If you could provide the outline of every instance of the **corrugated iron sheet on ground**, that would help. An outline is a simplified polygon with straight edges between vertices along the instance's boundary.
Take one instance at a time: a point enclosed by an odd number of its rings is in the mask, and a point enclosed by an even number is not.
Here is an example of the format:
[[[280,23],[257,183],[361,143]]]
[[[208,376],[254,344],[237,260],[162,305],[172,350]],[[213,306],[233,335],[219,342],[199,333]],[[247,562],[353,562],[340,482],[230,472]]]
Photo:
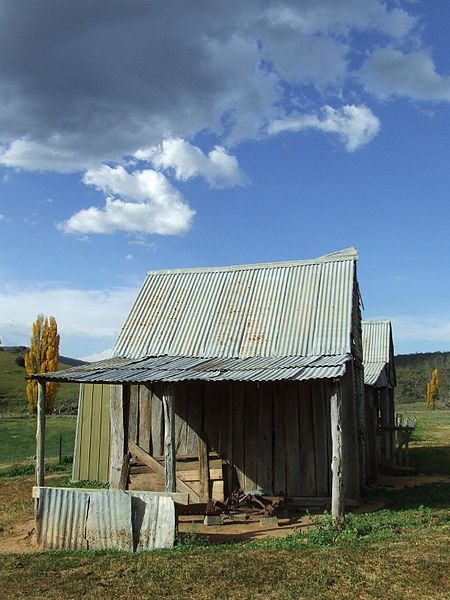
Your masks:
[[[110,359],[49,374],[47,378],[56,381],[65,381],[120,384],[125,382],[136,383],[148,381],[172,381],[197,380],[220,381],[224,380],[237,381],[262,381],[318,379],[339,377],[343,375],[346,363],[352,358],[349,354],[336,356],[280,357],[218,358],[178,357],[162,356],[137,359],[126,359],[122,358]]]
[[[89,503],[89,493],[83,492],[75,492],[64,488],[40,488],[38,512],[36,522],[36,540],[39,546],[50,549],[82,550],[87,548],[87,541],[85,535],[85,527]]]
[[[130,496],[123,491],[102,490],[90,494],[90,501],[86,523],[86,536],[88,544],[88,548],[94,550],[104,550],[113,549],[129,551],[133,551],[133,542],[132,519],[131,500]]]
[[[144,492],[133,491],[129,494],[132,498],[133,512],[133,522],[135,525],[135,537],[134,542],[136,551],[144,551],[156,549],[169,548],[174,545],[176,520],[175,513],[175,505],[173,501],[170,497],[162,495],[155,495]],[[139,529],[137,526],[138,522],[140,525]]]
[[[115,549],[128,551],[173,547],[175,535],[175,506],[172,497],[146,492],[103,490],[81,490],[62,488],[40,487],[38,513],[36,523],[36,541],[42,547],[52,549],[81,550],[85,549],[96,550]]]

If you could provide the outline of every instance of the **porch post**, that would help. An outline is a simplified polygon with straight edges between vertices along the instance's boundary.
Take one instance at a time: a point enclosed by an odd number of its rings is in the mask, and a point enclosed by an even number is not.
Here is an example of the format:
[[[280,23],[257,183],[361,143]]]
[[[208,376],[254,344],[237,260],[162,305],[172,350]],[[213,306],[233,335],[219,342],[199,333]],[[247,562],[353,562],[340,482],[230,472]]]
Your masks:
[[[110,489],[124,489],[126,486],[126,478],[128,466],[128,423],[129,401],[129,384],[110,385],[110,422],[111,430],[110,453],[109,479]]]
[[[344,470],[343,459],[343,417],[342,394],[340,383],[335,383],[333,387],[333,392],[331,398],[331,408],[330,412],[331,424],[332,452],[332,462],[331,466],[332,472],[332,491],[331,506],[333,522],[337,525],[343,524],[344,516],[344,488],[343,484],[344,480],[343,474]]]
[[[176,461],[175,438],[174,398],[174,390],[173,385],[166,385],[164,391],[162,401],[163,401],[164,419],[164,447],[165,469],[165,484],[166,492],[172,493],[176,492]]]
[[[45,393],[45,383],[38,379],[37,384],[38,388],[37,409],[36,434],[36,453],[35,472],[36,486],[44,486],[45,474]]]

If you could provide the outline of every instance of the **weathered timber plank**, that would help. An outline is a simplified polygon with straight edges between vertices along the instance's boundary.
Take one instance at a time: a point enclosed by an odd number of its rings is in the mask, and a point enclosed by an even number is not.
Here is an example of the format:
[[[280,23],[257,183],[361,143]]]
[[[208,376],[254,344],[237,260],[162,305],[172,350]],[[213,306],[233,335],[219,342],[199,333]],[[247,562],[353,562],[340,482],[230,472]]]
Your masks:
[[[221,400],[220,396],[222,388],[221,387],[220,382],[206,382],[204,390],[204,431],[207,437],[208,448],[219,452],[220,440],[220,426]]]
[[[175,386],[171,384],[166,384],[163,396],[164,430],[164,441],[165,473],[166,492],[176,492],[176,457],[175,434],[175,416],[174,412],[175,398]]]
[[[244,383],[237,382],[233,384],[233,410],[232,433],[233,455],[233,462],[235,469],[237,478],[236,487],[244,489],[245,483],[245,477],[244,473],[245,465],[245,408]]]
[[[129,395],[129,388],[125,385],[112,385],[110,391],[110,411],[111,433],[110,456],[110,474],[109,479],[111,489],[117,489],[119,485],[122,471],[123,458],[125,453],[125,446],[127,438],[128,428],[128,419],[127,419]]]
[[[201,502],[207,502],[209,498],[209,475],[208,452],[208,448],[203,436],[198,436],[198,467],[199,493],[199,497]]]
[[[343,460],[343,411],[341,387],[340,384],[334,384],[334,392],[331,397],[331,412],[330,416],[331,424],[332,446],[332,495],[331,508],[333,521],[338,525],[344,520],[344,470],[345,468]]]
[[[272,479],[273,473],[273,466],[272,462],[273,450],[273,422],[272,418],[273,382],[259,384],[258,413],[258,460],[257,473],[258,483],[263,493],[268,494],[273,494],[273,483]]]
[[[329,469],[327,429],[327,421],[330,417],[327,413],[324,386],[322,382],[311,382],[313,416],[314,436],[314,449],[316,465],[315,475],[317,496],[328,496],[331,492],[329,485],[328,473]]]
[[[316,496],[315,471],[316,470],[314,437],[315,435],[312,409],[311,386],[310,381],[298,382],[299,408],[299,432],[300,452],[299,457],[300,479],[300,488],[302,496]]]
[[[224,453],[224,457],[226,461],[226,465],[224,466],[225,496],[230,496],[235,486],[235,473],[233,459],[233,385],[227,385],[226,408],[226,448]]]
[[[327,450],[328,472],[327,471],[328,486],[331,495],[332,481],[332,449],[331,426],[331,397],[333,393],[333,383],[323,383],[324,394],[324,398],[327,417],[326,421],[327,435]]]
[[[36,429],[36,453],[35,476],[35,481],[37,486],[44,486],[45,481],[45,411],[46,397],[45,382],[38,381],[38,395],[37,406]]]
[[[137,444],[138,439],[139,405],[139,385],[130,385],[130,405],[129,414],[128,431],[129,439]]]
[[[299,454],[300,451],[299,436],[298,402],[297,382],[285,382],[283,388],[285,392],[284,402],[285,406],[285,434],[286,472],[287,495],[292,496],[301,496],[301,490]]]
[[[164,475],[153,472],[147,473],[131,473],[129,478],[129,482],[128,489],[133,490],[152,491],[165,492],[165,484]]]
[[[258,396],[257,385],[254,383],[246,383],[244,388],[245,390],[245,455],[245,466],[244,470],[245,476],[245,480],[244,491],[251,491],[259,489],[257,467],[258,469]]]
[[[175,440],[176,454],[186,454],[187,438],[187,402],[186,385],[182,382],[176,384],[175,404],[174,408],[175,414]]]
[[[197,454],[197,437],[203,430],[203,396],[204,386],[203,382],[188,382],[186,386],[187,394],[187,423],[186,446],[186,454]]]
[[[151,451],[151,415],[152,393],[147,387],[141,385],[139,388],[139,417],[138,440],[138,445],[150,454]]]
[[[159,384],[153,384],[150,389],[152,390],[151,421],[151,427],[152,455],[162,455],[164,446],[164,423],[162,399],[162,386]]]
[[[216,500],[223,501],[224,499],[224,484],[223,480],[216,480],[212,482],[212,486],[211,497]]]
[[[274,386],[273,417],[274,430],[273,467],[273,492],[277,495],[286,495],[286,465],[285,442],[285,427],[284,420],[285,407],[284,396],[282,392],[282,388],[283,384],[276,382]]]
[[[165,479],[165,469],[160,463],[138,446],[131,441],[129,444],[129,450],[132,455],[135,456],[138,461],[151,467],[156,473],[162,475]],[[176,478],[176,483],[177,491],[191,494],[193,502],[200,502],[197,494],[195,494],[191,488],[177,477]]]
[[[180,471],[177,471],[177,477],[181,480],[188,483],[191,482],[199,482],[199,470],[184,470]],[[223,471],[221,467],[217,469],[209,469],[209,481],[223,480]]]

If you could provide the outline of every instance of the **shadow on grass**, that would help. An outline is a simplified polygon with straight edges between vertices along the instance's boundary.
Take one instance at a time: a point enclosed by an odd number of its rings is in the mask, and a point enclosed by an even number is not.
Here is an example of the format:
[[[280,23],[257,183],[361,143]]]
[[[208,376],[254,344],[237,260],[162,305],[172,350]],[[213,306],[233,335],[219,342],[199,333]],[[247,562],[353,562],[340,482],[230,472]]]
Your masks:
[[[427,447],[409,448],[410,458],[410,464],[415,467],[419,473],[434,474],[450,474],[450,446],[442,446],[434,447],[431,446]]]
[[[440,509],[449,507],[450,499],[450,483],[432,483],[423,485],[394,490],[390,490],[382,492],[385,502],[384,509],[399,510],[417,509],[421,508]]]

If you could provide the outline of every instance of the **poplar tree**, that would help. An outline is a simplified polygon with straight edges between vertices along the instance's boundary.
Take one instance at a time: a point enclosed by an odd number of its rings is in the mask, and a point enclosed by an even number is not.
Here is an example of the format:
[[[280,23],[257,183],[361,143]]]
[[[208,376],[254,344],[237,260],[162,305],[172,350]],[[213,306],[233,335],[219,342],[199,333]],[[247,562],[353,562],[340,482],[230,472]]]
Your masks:
[[[32,333],[30,341],[30,349],[28,353],[25,357],[25,366],[27,375],[37,374],[56,371],[58,369],[59,355],[59,346],[60,338],[57,331],[57,324],[55,319],[52,315],[48,318],[41,314],[39,314],[32,327]],[[36,413],[38,388],[36,380],[28,380],[26,386],[27,402],[30,413]],[[53,414],[55,407],[58,384],[55,382],[46,382],[46,414]]]
[[[434,369],[432,373],[430,382],[427,383],[426,398],[427,405],[430,410],[434,410],[436,405],[436,401],[438,394],[439,387],[438,370]]]

